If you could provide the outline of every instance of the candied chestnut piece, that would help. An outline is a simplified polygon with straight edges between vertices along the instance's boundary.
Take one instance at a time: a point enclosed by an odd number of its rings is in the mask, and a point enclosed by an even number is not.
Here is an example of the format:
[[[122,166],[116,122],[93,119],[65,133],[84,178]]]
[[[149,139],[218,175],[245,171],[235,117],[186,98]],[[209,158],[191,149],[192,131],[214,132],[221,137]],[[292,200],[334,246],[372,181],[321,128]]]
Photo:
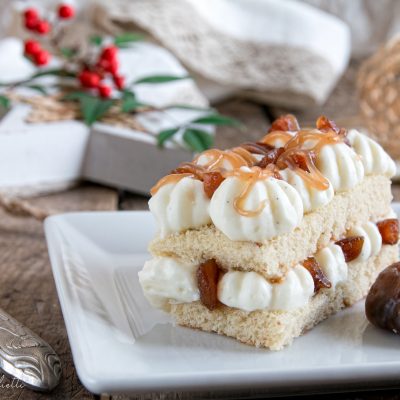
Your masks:
[[[258,166],[263,169],[267,167],[267,165],[271,164],[275,164],[280,155],[284,152],[284,149],[282,148],[275,148],[271,150],[270,150],[257,165]]]
[[[394,219],[388,219],[381,221],[377,223],[377,226],[382,237],[382,243],[385,244],[393,245],[397,243],[399,238],[399,222],[397,218],[392,218]]]
[[[309,257],[303,262],[303,266],[308,270],[312,277],[314,282],[314,291],[316,292],[321,289],[324,288],[331,288],[331,283],[327,277],[324,274],[319,264],[315,258],[313,257]]]
[[[346,262],[349,262],[357,258],[360,254],[362,250],[364,242],[364,237],[360,236],[354,236],[352,237],[348,237],[335,242],[336,245],[340,246],[343,252],[344,256]]]
[[[395,333],[400,333],[400,262],[397,262],[384,269],[378,276],[375,282],[372,286],[366,298],[365,309],[366,315],[369,321],[375,326],[392,331]]]
[[[322,115],[317,119],[316,124],[317,129],[324,131],[332,130],[336,132],[337,133],[339,133],[339,129],[334,121],[330,120],[325,116]]]
[[[311,151],[306,152],[302,151],[301,152],[295,153],[292,154],[288,156],[288,159],[292,161],[292,163],[298,167],[299,168],[307,172],[310,172],[309,164],[314,164],[315,160],[315,153]]]
[[[207,196],[211,199],[214,193],[220,185],[223,182],[224,178],[219,172],[208,172],[203,174],[203,184],[204,190]]]
[[[197,280],[200,293],[200,299],[203,305],[210,310],[214,309],[218,306],[219,302],[217,296],[217,292],[219,276],[219,269],[217,264],[214,259],[210,259],[200,265],[197,270]]]
[[[297,131],[301,128],[300,127],[297,120],[295,116],[291,114],[287,114],[282,116],[278,118],[272,123],[271,127],[268,132],[279,131]]]

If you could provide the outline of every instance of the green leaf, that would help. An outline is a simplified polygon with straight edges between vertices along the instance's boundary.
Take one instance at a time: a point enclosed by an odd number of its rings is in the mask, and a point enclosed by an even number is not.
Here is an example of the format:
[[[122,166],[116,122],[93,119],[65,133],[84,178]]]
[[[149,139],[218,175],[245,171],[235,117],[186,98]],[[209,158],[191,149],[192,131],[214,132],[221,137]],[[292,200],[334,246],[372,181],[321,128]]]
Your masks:
[[[47,95],[47,91],[46,90],[43,86],[39,85],[27,85],[26,87],[39,92],[44,95]]]
[[[221,125],[229,126],[233,126],[238,127],[243,126],[241,122],[233,118],[229,117],[216,113],[215,114],[211,114],[203,117],[198,118],[190,122],[201,124],[216,125],[223,126]]]
[[[102,117],[110,108],[114,103],[112,99],[106,100],[81,92],[70,93],[68,100],[79,100],[80,108],[84,122],[90,126],[96,121]]]
[[[99,35],[92,35],[90,38],[90,43],[96,46],[100,46],[102,44],[103,40],[103,38]]]
[[[150,76],[144,77],[135,81],[134,84],[148,83],[153,84],[160,83],[164,83],[178,80],[187,79],[191,77],[189,76],[183,76],[163,75],[152,75],[154,76]]]
[[[97,120],[103,116],[111,107],[114,103],[113,100],[105,100],[95,97],[83,97],[80,101],[81,105],[81,109],[85,123],[90,126]]]
[[[114,43],[117,47],[122,48],[128,47],[130,43],[131,43],[143,40],[144,36],[142,34],[136,33],[125,33],[120,35],[119,35],[114,38]]]
[[[157,137],[157,141],[159,146],[162,147],[165,142],[169,139],[176,133],[178,132],[180,128],[178,126],[177,128],[173,128],[164,130],[159,132]]]
[[[69,93],[62,97],[61,100],[68,101],[73,101],[80,100],[84,97],[94,97],[89,94],[85,92],[79,91],[76,91]]]
[[[132,112],[133,111],[140,107],[145,106],[145,104],[138,101],[137,100],[135,95],[134,92],[128,90],[124,90],[122,100],[121,110],[126,113]]]
[[[166,109],[174,109],[174,108],[190,110],[201,111],[210,111],[208,112],[216,111],[212,108],[208,108],[204,107],[187,105],[183,104],[173,104],[168,106],[167,105]]]
[[[67,77],[76,78],[76,74],[72,72],[68,71],[64,69],[49,69],[47,70],[43,70],[34,74],[29,78],[28,79],[16,82],[10,82],[6,83],[4,82],[0,82],[0,87],[16,86],[20,86],[25,85],[37,78],[45,76],[54,76]]]
[[[60,50],[63,56],[68,59],[72,57],[77,54],[77,50],[72,48],[61,48]]]
[[[213,137],[207,132],[201,130],[189,128],[184,131],[183,139],[188,146],[196,152],[200,152],[212,147],[213,143]]]
[[[36,78],[44,76],[49,76],[49,75],[53,76],[68,77],[76,77],[75,74],[64,69],[47,69],[49,70],[44,70],[32,75],[30,79],[30,80]]]
[[[9,98],[3,95],[0,95],[0,107],[5,108],[3,109],[8,109],[10,106],[10,102]]]

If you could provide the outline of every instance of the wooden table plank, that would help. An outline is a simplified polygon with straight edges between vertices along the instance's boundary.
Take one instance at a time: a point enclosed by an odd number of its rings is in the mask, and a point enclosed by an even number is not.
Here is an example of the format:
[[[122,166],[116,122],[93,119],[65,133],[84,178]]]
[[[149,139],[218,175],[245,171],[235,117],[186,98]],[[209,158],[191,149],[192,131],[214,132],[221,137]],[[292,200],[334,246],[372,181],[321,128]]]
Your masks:
[[[73,363],[68,340],[57,296],[47,252],[42,223],[30,218],[11,216],[0,209],[0,275],[1,279],[0,306],[18,320],[49,342],[59,355],[61,359],[63,375],[60,385],[51,394],[52,399],[94,399],[93,395],[86,391],[78,380]],[[115,210],[117,206],[117,191],[92,185],[85,185],[66,192],[39,197],[31,200],[32,204],[45,210],[55,210],[59,212],[87,210]],[[0,397],[10,399],[43,399],[50,397],[45,394],[36,393],[28,389],[0,387]]]

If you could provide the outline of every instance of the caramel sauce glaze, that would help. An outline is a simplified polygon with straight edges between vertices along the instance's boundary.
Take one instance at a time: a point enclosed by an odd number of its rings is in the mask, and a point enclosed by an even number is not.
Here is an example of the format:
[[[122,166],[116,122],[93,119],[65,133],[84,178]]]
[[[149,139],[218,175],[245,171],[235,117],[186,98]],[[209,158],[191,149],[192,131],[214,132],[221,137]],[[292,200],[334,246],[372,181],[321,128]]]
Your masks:
[[[316,167],[314,162],[322,148],[326,145],[346,142],[345,131],[336,127],[334,122],[321,115],[317,121],[317,129],[305,129],[301,130],[294,116],[289,114],[279,118],[272,124],[271,131],[256,143],[247,143],[229,150],[209,149],[198,155],[192,162],[184,163],[158,182],[151,190],[152,196],[163,186],[170,183],[174,183],[185,177],[188,177],[202,181],[205,173],[214,172],[220,173],[224,179],[233,175],[246,183],[240,195],[234,201],[234,207],[240,215],[252,217],[260,214],[265,206],[266,202],[262,202],[256,210],[246,210],[244,206],[246,199],[257,181],[272,177],[280,179],[279,170],[289,168],[293,170],[303,178],[307,185],[318,190],[326,190],[329,186],[329,182]],[[258,164],[263,165],[255,155],[261,155],[268,159],[268,154],[277,150],[273,145],[278,138],[284,143],[283,148],[278,156],[274,158],[274,163],[268,163],[265,168],[259,168]],[[207,162],[203,165],[198,165],[199,158],[206,156]],[[225,161],[231,166],[232,170],[228,170],[224,167]],[[241,168],[247,166],[247,170]]]

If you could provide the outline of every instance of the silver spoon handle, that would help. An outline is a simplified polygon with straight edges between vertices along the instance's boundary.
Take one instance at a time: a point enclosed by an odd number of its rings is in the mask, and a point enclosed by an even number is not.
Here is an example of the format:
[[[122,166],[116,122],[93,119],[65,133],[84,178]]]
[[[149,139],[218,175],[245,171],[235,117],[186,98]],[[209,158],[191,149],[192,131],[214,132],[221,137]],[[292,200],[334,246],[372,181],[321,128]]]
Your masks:
[[[61,364],[58,356],[50,345],[29,329],[24,326],[0,308],[0,368],[5,372],[32,389],[47,391],[51,390],[58,384],[61,374]]]

